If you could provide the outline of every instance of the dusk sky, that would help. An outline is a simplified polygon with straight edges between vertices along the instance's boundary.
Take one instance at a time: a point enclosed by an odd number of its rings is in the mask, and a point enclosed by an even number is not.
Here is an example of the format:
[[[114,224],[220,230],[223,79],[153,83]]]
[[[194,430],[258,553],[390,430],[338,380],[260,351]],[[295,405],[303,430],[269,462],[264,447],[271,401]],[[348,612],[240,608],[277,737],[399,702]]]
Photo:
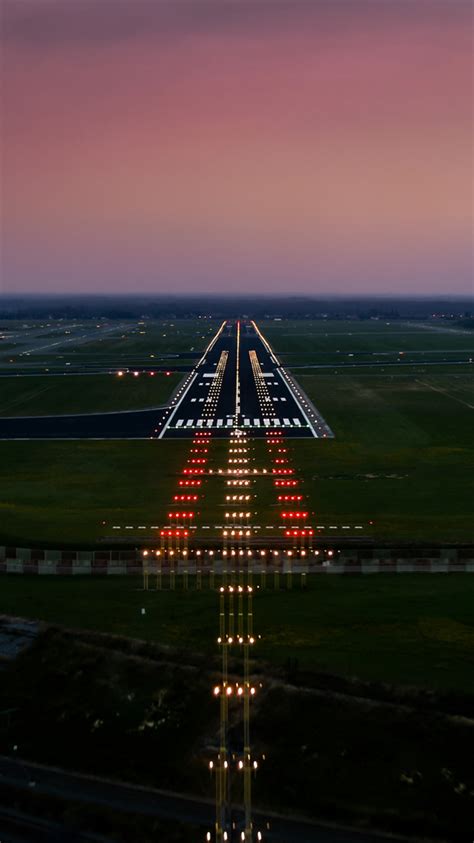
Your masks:
[[[3,100],[1,282],[3,292],[141,292],[174,293],[223,292],[335,294],[469,294],[473,293],[472,176],[472,5],[470,0],[25,0],[0,0],[2,23],[2,96]]]

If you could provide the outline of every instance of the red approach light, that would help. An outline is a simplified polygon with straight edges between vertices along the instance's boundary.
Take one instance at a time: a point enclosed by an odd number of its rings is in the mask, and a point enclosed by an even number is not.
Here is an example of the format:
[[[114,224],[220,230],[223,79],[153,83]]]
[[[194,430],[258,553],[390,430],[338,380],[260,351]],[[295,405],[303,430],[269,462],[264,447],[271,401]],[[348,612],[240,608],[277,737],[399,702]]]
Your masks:
[[[293,474],[294,470],[293,469],[289,469],[273,468],[272,471],[273,474],[286,475]]]
[[[178,483],[179,486],[200,486],[202,481],[198,480],[194,479],[196,480],[179,480]]]
[[[299,511],[286,511],[281,513],[281,517],[283,518],[294,519],[292,518],[297,519],[305,518],[309,515],[308,514],[307,512]]]
[[[296,480],[274,480],[274,485],[277,487],[293,487],[298,485],[298,481]]]
[[[175,495],[174,494],[173,499],[175,502],[180,501],[195,501],[199,500],[197,495],[182,494],[180,495]]]
[[[177,511],[179,512],[169,512],[167,516],[171,519],[190,518],[190,519],[194,517],[194,512],[190,511],[185,512],[185,511],[181,512]]]
[[[314,532],[312,529],[305,529],[301,530],[294,529],[290,530],[285,530],[285,537],[309,537],[313,536]]]
[[[288,459],[282,458],[277,458],[274,460],[275,464],[283,464],[288,463]]]
[[[284,501],[300,501],[303,499],[303,495],[292,495],[287,494],[283,495],[278,495],[278,496],[277,500],[281,502]]]

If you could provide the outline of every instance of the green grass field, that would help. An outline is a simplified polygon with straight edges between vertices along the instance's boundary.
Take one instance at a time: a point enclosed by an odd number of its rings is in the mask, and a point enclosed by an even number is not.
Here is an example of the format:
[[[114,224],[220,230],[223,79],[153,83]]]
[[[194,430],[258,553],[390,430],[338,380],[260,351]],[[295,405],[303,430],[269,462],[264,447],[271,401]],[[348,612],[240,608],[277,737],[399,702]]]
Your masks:
[[[474,338],[470,332],[459,329],[432,326],[426,323],[407,323],[376,321],[351,321],[305,320],[297,322],[287,321],[281,323],[269,322],[260,323],[260,328],[278,352],[281,360],[286,364],[311,366],[332,364],[343,365],[371,363],[404,363],[408,361],[418,364],[462,359],[466,364],[470,358],[474,359]]]
[[[386,575],[378,577],[335,577],[317,575],[309,576],[307,588],[302,590],[295,581],[292,591],[257,590],[254,602],[254,624],[256,633],[263,637],[258,643],[258,657],[280,666],[296,658],[301,668],[356,676],[360,678],[444,689],[454,688],[474,692],[474,577],[454,575]],[[141,579],[134,577],[91,578],[87,577],[61,578],[7,575],[1,579],[0,612],[34,618],[75,628],[91,629],[174,645],[191,651],[215,654],[218,619],[218,597],[214,591],[183,591],[183,580],[178,580],[178,591],[141,591]]]
[[[294,459],[303,471],[310,499],[322,522],[340,523],[341,519],[374,520],[373,533],[376,537],[455,541],[473,541],[474,535],[471,503],[474,498],[474,380],[471,372],[433,368],[427,375],[414,373],[382,374],[368,370],[297,375],[299,382],[332,427],[336,438],[332,441],[295,443]]]
[[[203,319],[161,320],[148,319],[139,321],[119,320],[96,324],[95,320],[84,320],[77,324],[73,323],[61,324],[52,322],[44,325],[32,324],[25,327],[20,323],[4,323],[1,329],[5,338],[0,342],[0,362],[9,364],[8,369],[32,364],[63,365],[67,362],[74,364],[114,360],[117,366],[126,365],[129,360],[135,362],[139,359],[144,363],[172,354],[191,352],[196,353],[204,349],[221,324],[218,320]]]
[[[163,371],[151,376],[145,373],[136,378],[130,372],[122,377],[115,375],[70,375],[23,377],[5,377],[0,380],[0,416],[63,414],[73,413],[108,412],[116,410],[126,410],[160,406],[168,400],[173,390],[182,379],[184,374],[173,373],[167,376]]]
[[[175,473],[178,459],[183,462],[188,443],[173,443],[173,449],[165,441],[93,442],[0,442],[0,489],[1,536],[7,543],[49,543],[55,545],[74,543],[92,544],[102,539],[109,529],[103,522],[112,523],[149,524],[162,516],[163,510],[169,499],[170,483]]]

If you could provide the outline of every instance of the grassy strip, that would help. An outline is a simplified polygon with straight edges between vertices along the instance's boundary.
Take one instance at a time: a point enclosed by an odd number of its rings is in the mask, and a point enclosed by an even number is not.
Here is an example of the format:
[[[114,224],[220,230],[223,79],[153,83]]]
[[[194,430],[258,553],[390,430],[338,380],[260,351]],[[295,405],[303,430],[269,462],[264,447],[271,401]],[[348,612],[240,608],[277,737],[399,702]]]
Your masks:
[[[71,543],[92,544],[113,533],[112,525],[153,524],[162,522],[164,508],[169,501],[170,489],[175,487],[177,470],[184,464],[189,442],[155,440],[120,442],[0,442],[0,476],[1,488],[0,509],[2,525],[1,537],[5,543],[48,543],[54,546]]]
[[[431,330],[416,323],[358,322],[350,321],[306,320],[304,321],[286,321],[281,323],[267,322],[259,322],[259,327],[278,353],[297,352],[313,353],[320,352],[338,352],[342,353],[357,352],[391,352],[454,350],[473,349],[473,336],[467,331],[457,331],[449,330],[441,331]]]
[[[165,403],[184,375],[175,373],[168,376],[160,372],[153,376],[145,375],[136,378],[131,374],[120,377],[116,375],[58,376],[3,378],[0,383],[1,389],[0,416],[46,415],[118,411],[158,406]]]
[[[378,376],[354,373],[298,374],[298,380],[332,427],[336,437],[332,442],[295,442],[294,460],[303,473],[305,487],[320,522],[336,524],[373,521],[373,535],[377,538],[408,538],[445,541],[472,541],[474,537],[470,502],[474,496],[474,443],[472,435],[473,410],[463,402],[474,404],[474,384],[468,376],[453,381],[453,376],[434,371],[421,378],[413,375]]]

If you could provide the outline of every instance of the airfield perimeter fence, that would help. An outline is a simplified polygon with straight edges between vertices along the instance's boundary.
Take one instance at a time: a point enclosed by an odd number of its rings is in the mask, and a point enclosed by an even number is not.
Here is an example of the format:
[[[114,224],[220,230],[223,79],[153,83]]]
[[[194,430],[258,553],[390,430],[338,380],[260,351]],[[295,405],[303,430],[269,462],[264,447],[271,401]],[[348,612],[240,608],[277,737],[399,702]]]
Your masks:
[[[335,542],[331,549],[323,548],[305,556],[294,555],[289,558],[283,548],[276,556],[273,551],[263,555],[257,547],[249,558],[224,559],[218,550],[213,551],[211,547],[190,549],[186,558],[170,558],[165,555],[158,560],[153,549],[145,559],[142,548],[85,550],[46,549],[0,546],[0,573],[75,575],[142,575],[147,567],[151,575],[159,571],[166,575],[171,571],[178,576],[196,576],[244,571],[258,574],[273,573],[369,574],[382,573],[474,573],[474,545],[420,546],[362,547],[338,546]]]

